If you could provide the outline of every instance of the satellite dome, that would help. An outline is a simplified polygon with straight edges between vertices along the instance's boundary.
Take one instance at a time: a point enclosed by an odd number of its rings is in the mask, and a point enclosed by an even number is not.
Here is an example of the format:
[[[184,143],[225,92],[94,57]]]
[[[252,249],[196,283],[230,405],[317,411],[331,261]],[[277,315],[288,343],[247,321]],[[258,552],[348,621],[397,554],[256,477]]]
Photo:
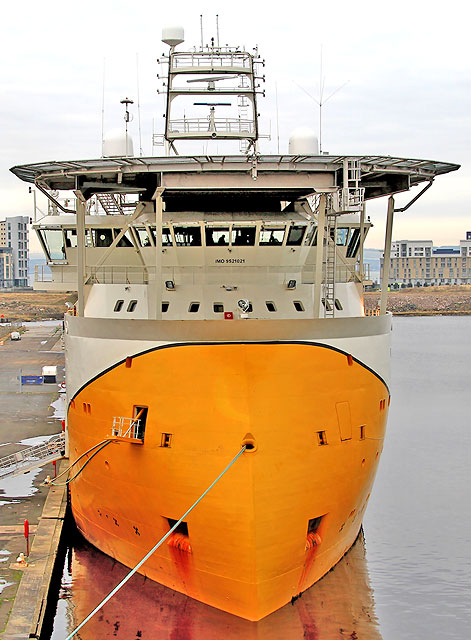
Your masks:
[[[169,27],[164,27],[162,30],[162,41],[167,44],[171,47],[173,47],[184,42],[184,31],[183,27],[179,26],[171,26]]]
[[[299,127],[292,132],[289,139],[289,155],[319,155],[319,146],[318,139],[314,131],[307,127]]]
[[[103,141],[103,157],[133,157],[134,154],[133,149],[133,141],[131,135],[127,134],[123,131],[115,128],[106,134]]]

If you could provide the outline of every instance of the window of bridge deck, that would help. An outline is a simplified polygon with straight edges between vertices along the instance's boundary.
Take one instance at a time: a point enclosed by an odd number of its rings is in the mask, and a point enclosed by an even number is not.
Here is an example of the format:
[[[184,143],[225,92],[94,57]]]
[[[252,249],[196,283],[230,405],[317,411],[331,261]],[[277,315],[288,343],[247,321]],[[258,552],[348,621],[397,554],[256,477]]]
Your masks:
[[[229,246],[229,227],[206,227],[205,234],[206,246]]]
[[[198,226],[173,226],[176,244],[178,246],[201,246],[202,243],[201,238],[201,228]]]
[[[256,226],[245,226],[233,225],[232,229],[231,238],[233,246],[254,246],[256,238]]]
[[[294,225],[289,228],[288,237],[286,242],[287,246],[298,246],[302,244],[302,242],[306,228],[306,225]]]
[[[163,227],[162,230],[162,246],[173,246],[173,242],[171,233],[169,227]],[[154,227],[150,227],[151,234],[155,246],[156,236],[156,228]],[[145,246],[149,246],[147,245],[142,245]]]
[[[285,227],[261,227],[260,233],[259,244],[262,246],[271,246],[282,245],[284,237],[285,231]]]
[[[46,229],[38,231],[46,249],[47,254],[50,260],[65,260],[65,251],[64,238],[62,229]]]

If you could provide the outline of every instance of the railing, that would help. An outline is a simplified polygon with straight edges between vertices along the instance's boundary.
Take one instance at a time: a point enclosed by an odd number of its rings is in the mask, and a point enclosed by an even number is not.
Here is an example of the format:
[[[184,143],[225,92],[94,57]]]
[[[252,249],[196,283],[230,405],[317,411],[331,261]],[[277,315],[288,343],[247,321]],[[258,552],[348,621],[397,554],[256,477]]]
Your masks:
[[[88,266],[88,282],[92,284],[148,284],[149,280],[148,275],[148,269],[144,267],[111,266],[99,267],[92,267]],[[77,285],[77,276],[76,265],[68,265],[64,267],[60,265],[54,265],[52,271],[48,265],[37,265],[35,268],[35,282],[47,282],[51,283]]]
[[[62,433],[50,438],[47,442],[27,448],[13,454],[0,458],[0,476],[12,475],[16,475],[27,472],[29,470],[58,459],[65,455],[65,435]]]
[[[124,417],[113,417],[112,437],[119,437],[135,439],[142,439],[141,425],[141,421],[140,419]]]
[[[170,120],[168,124],[169,133],[182,135],[186,134],[215,132],[235,134],[254,135],[254,122],[251,120],[244,120],[236,118],[217,118],[211,121],[207,118],[196,118],[188,119],[184,119]]]
[[[222,52],[218,51],[214,53],[208,52],[182,53],[176,53],[172,55],[171,60],[172,60],[171,71],[178,70],[185,68],[208,68],[212,69],[216,67],[223,68],[225,67],[250,71],[250,54],[243,52]]]

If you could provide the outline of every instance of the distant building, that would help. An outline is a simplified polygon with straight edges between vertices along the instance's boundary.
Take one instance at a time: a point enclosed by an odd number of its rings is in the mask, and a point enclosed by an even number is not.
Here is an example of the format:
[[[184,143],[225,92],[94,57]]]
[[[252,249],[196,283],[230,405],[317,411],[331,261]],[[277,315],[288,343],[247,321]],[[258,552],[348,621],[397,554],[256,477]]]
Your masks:
[[[426,286],[432,286],[448,284],[471,284],[471,232],[466,232],[466,240],[460,240],[459,247],[434,247],[431,240],[420,241],[405,240],[393,242],[391,246],[391,254],[389,280],[389,285]],[[383,271],[383,256],[381,262],[381,276]]]
[[[12,255],[13,251],[10,247],[6,247],[0,246],[0,289],[9,289],[14,286],[13,271],[13,259]]]
[[[28,260],[29,248],[28,229],[29,217],[25,216],[8,217],[4,221],[0,221],[0,249],[8,249],[11,251],[2,251],[3,260],[0,264],[0,288],[23,287],[28,287]],[[6,278],[7,269],[10,277]],[[12,282],[12,284],[6,284],[5,281]]]

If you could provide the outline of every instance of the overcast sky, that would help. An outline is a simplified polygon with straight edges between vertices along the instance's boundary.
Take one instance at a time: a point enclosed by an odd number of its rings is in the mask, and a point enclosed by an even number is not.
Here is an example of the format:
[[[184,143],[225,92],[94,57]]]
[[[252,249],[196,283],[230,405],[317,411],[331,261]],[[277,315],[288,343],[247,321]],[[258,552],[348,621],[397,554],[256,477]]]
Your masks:
[[[462,164],[460,171],[437,178],[434,185],[407,213],[395,215],[394,239],[431,239],[437,244],[457,244],[471,226],[469,187],[471,180],[471,46],[469,5],[459,0],[435,1],[354,2],[342,0],[328,3],[300,0],[290,3],[241,1],[237,3],[181,1],[168,5],[157,1],[85,0],[77,2],[25,0],[3,3],[0,27],[1,69],[0,219],[10,215],[31,215],[32,203],[27,186],[9,172],[10,166],[34,162],[100,157],[101,145],[103,70],[105,66],[105,131],[123,125],[121,99],[128,95],[137,101],[137,67],[139,71],[141,133],[144,156],[161,153],[152,147],[151,131],[162,132],[164,104],[157,92],[159,66],[155,60],[168,48],[161,41],[161,27],[176,24],[184,26],[187,47],[200,44],[200,13],[204,16],[205,41],[215,34],[215,14],[219,13],[220,43],[250,47],[257,45],[266,62],[266,97],[259,100],[262,133],[271,131],[272,138],[261,142],[262,153],[277,153],[275,86],[278,94],[280,150],[287,153],[289,133],[300,124],[318,130],[318,106],[307,94],[319,95],[321,46],[325,86],[324,99],[341,87],[323,108],[323,150],[335,154],[378,154],[445,161]],[[385,198],[367,205],[374,225],[367,246],[381,248],[384,239]],[[137,110],[131,127],[135,152],[139,149]],[[398,206],[407,203],[410,193],[396,197]]]

